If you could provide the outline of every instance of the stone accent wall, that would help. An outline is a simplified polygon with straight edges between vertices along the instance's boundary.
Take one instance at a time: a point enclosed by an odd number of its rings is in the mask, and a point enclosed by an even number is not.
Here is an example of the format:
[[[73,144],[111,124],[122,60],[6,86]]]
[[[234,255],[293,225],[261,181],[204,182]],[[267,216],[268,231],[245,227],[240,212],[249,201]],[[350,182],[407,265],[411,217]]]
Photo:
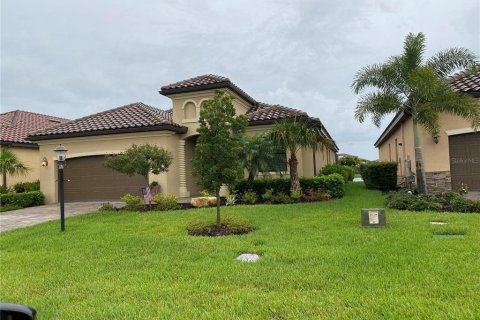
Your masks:
[[[450,171],[438,171],[434,172],[426,172],[426,182],[428,190],[428,193],[438,193],[452,190],[451,181],[451,176]]]

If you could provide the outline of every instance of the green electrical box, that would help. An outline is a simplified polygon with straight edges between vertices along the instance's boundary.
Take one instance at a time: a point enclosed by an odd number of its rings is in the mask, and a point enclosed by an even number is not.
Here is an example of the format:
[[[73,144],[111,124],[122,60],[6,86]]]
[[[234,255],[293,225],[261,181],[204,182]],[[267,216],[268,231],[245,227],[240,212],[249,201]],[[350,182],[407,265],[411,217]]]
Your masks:
[[[362,209],[361,219],[361,223],[362,227],[386,227],[386,217],[384,208],[366,208]]]

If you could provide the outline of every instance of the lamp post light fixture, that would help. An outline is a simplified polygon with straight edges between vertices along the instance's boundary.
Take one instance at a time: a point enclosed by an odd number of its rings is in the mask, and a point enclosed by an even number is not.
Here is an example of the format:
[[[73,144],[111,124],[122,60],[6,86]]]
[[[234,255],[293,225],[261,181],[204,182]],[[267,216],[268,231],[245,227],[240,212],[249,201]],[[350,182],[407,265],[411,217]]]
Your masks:
[[[65,229],[64,198],[64,167],[66,160],[66,154],[68,150],[65,146],[63,146],[60,144],[54,149],[58,166],[58,180],[59,184],[60,202],[61,225],[61,229],[62,233]]]

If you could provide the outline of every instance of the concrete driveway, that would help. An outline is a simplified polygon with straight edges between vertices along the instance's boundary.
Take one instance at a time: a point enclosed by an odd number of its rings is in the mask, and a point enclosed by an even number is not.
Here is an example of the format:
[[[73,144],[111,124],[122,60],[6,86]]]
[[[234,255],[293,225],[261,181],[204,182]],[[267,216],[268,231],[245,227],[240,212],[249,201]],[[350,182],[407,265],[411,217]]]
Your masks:
[[[60,209],[59,204],[54,204],[50,205],[45,205],[34,207],[32,207],[5,212],[0,214],[0,232],[30,226],[52,220],[60,220]],[[102,201],[100,202],[83,202],[65,203],[65,216],[69,217],[93,212],[98,210],[102,203],[107,201]],[[125,205],[121,202],[109,202],[118,207]]]

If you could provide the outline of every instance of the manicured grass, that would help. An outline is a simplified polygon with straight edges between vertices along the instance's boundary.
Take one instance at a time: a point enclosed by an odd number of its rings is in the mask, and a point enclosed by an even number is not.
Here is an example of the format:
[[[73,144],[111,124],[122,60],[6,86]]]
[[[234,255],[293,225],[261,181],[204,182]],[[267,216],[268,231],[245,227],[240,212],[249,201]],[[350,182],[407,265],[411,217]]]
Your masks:
[[[150,213],[98,213],[67,219],[66,233],[60,234],[57,221],[1,234],[0,300],[31,305],[39,312],[39,319],[350,319],[478,319],[480,312],[480,214],[416,213],[387,210],[388,229],[369,229],[360,227],[360,208],[382,206],[383,198],[378,192],[365,190],[362,183],[349,183],[345,199],[319,203],[225,207],[222,211],[251,221],[258,228],[248,235],[217,238],[193,237],[186,234],[185,225],[193,218],[214,218],[214,209]],[[260,253],[263,257],[256,264],[240,263],[233,258],[244,252]],[[454,238],[434,238],[433,234],[443,229],[460,230],[466,236]],[[429,221],[447,221],[447,226],[430,226]]]

